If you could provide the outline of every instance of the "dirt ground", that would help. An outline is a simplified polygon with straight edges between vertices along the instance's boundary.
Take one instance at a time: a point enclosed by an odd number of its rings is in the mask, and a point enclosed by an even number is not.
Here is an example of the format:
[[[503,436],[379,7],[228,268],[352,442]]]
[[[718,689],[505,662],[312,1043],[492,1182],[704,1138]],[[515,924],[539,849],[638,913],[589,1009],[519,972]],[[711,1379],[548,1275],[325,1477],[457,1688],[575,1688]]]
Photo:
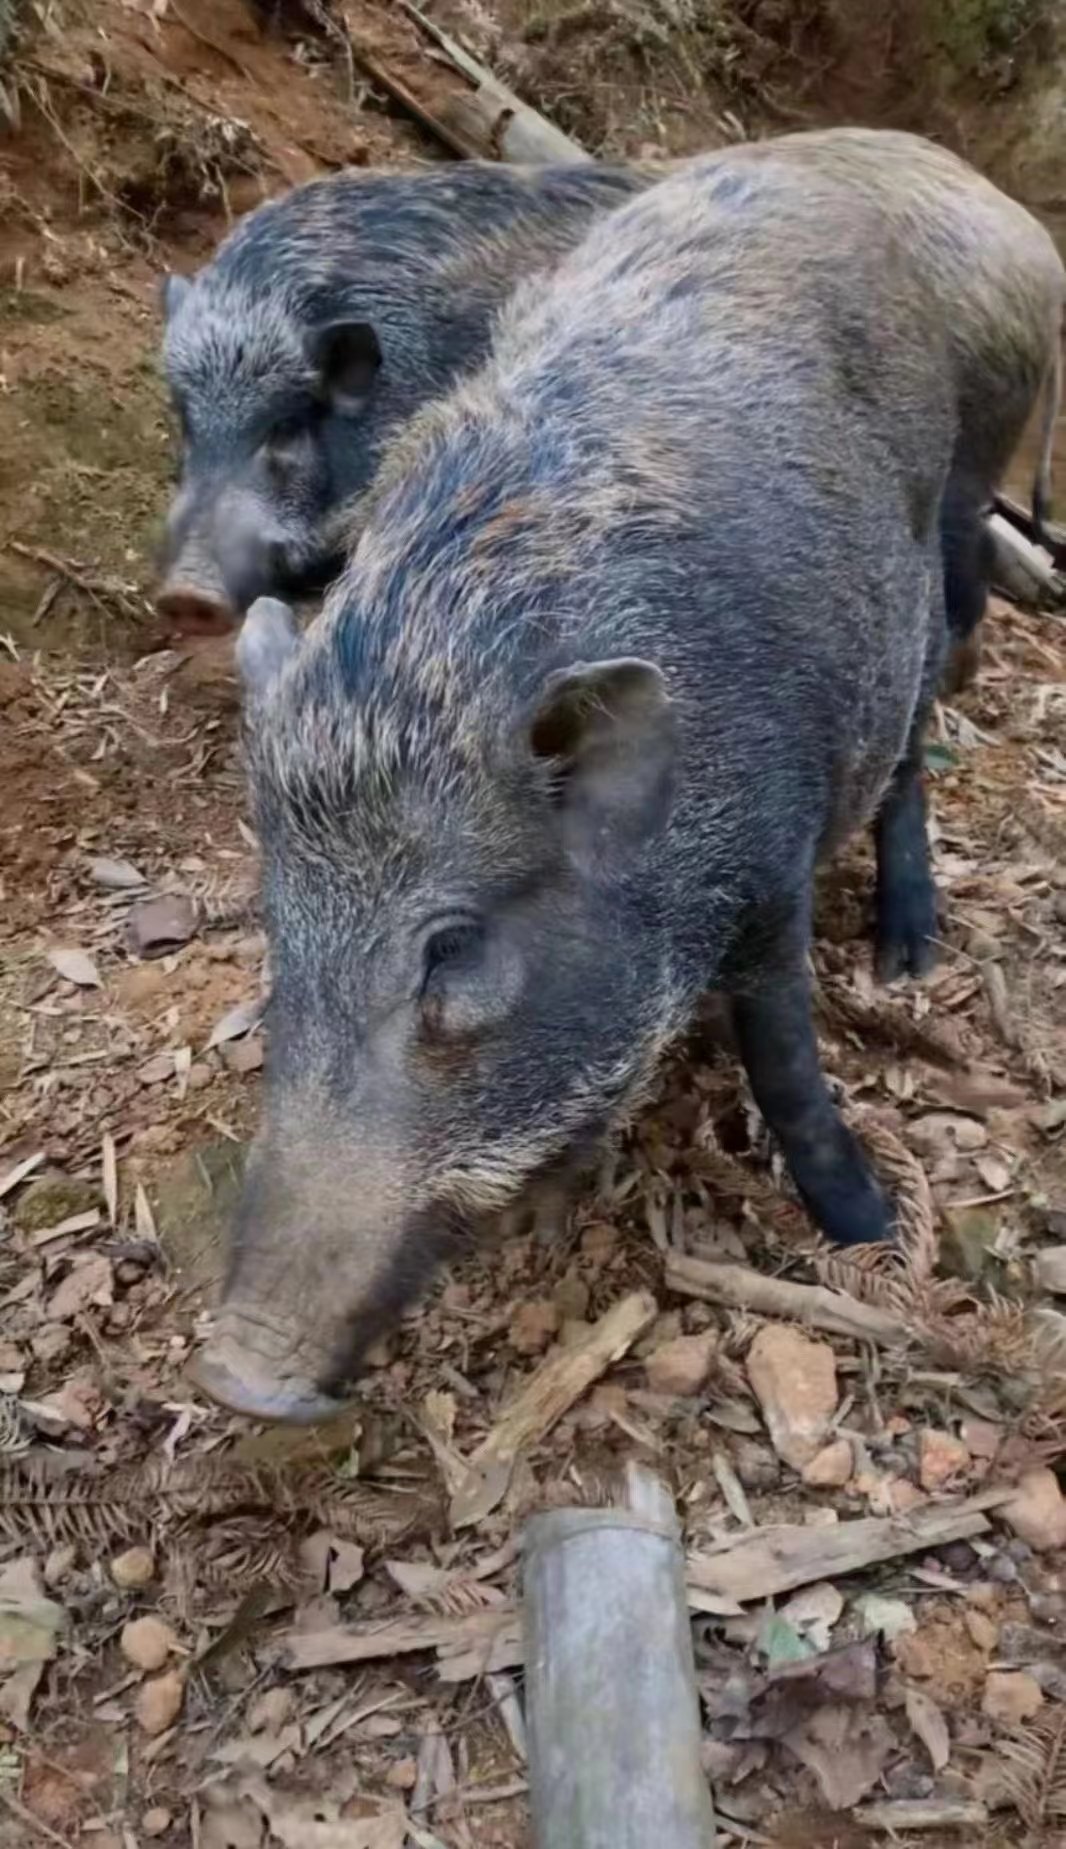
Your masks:
[[[684,1518],[706,1746],[723,1844],[1066,1842],[1066,1508],[1053,1472],[1066,1448],[1066,1141],[1066,655],[1060,619],[994,606],[978,686],[939,715],[928,766],[945,939],[938,973],[920,988],[878,991],[868,969],[869,858],[861,846],[824,881],[817,962],[825,1063],[903,1203],[904,1255],[873,1268],[826,1254],[793,1201],[732,1061],[707,1041],[680,1052],[558,1245],[518,1238],[454,1271],[378,1353],[355,1413],[325,1433],[255,1432],[195,1399],[182,1375],[217,1276],[263,1065],[254,845],[244,820],[230,642],[169,637],[151,610],[152,559],[175,453],[157,370],[159,272],[203,262],[232,218],[277,188],[347,163],[438,161],[445,153],[363,76],[339,20],[380,52],[410,27],[397,10],[192,0],[41,0],[0,88],[0,753],[0,1844],[215,1849],[515,1849],[528,1841],[514,1539],[533,1508],[608,1498],[625,1460],[640,1457],[670,1478]],[[596,150],[685,149],[784,121],[798,50],[749,6],[732,35],[668,38],[660,15],[614,6],[573,12],[464,0],[436,16]],[[471,1464],[479,1444],[536,1371],[596,1340],[594,1324],[629,1299],[625,1350],[497,1482]],[[790,1596],[735,1603],[716,1588],[715,1561],[772,1545],[776,1523],[802,1536],[808,1567]],[[685,1257],[750,1267],[786,1292],[783,1316],[761,1315],[693,1295]],[[879,1338],[794,1329],[789,1288],[824,1283],[882,1316]],[[857,1517],[881,1520],[882,1562],[843,1569],[832,1538]],[[902,119],[897,92],[866,100],[867,119]],[[802,46],[809,114],[818,44]],[[800,1399],[811,1406],[806,1438],[789,1431]]]

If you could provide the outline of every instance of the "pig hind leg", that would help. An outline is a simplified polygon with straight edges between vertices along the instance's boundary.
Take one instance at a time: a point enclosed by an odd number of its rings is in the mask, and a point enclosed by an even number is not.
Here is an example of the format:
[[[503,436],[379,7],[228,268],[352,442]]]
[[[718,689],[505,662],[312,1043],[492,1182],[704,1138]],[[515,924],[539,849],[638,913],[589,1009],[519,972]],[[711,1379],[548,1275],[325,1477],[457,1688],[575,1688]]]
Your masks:
[[[843,1121],[831,1097],[821,1068],[811,1009],[807,961],[809,926],[793,917],[777,935],[768,970],[756,988],[732,989],[733,1029],[757,1106],[781,1147],[794,1182],[811,1216],[832,1242],[843,1245],[882,1241],[892,1235],[892,1210],[858,1142]]]
[[[939,930],[936,889],[932,873],[923,782],[926,711],[923,707],[913,726],[906,753],[895,772],[875,821],[874,834],[877,867],[876,884],[875,960],[878,977],[886,984],[903,975],[921,976],[934,967]]]
[[[986,608],[996,552],[985,519],[990,496],[974,478],[956,469],[947,483],[940,511],[940,525],[948,638],[948,656],[942,691],[951,695],[975,680],[980,654],[980,628]]]

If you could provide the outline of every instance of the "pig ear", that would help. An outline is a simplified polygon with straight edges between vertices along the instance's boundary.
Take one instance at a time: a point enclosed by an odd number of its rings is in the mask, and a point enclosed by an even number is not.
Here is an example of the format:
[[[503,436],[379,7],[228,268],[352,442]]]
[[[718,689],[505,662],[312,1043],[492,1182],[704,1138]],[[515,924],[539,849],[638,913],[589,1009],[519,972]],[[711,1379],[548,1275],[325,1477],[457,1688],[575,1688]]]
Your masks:
[[[175,273],[168,273],[163,276],[160,287],[161,302],[165,321],[172,319],[191,289],[192,285],[189,279]]]
[[[382,362],[382,351],[374,328],[366,322],[341,321],[329,324],[316,332],[312,341],[312,359],[319,373],[321,393],[340,414],[352,414],[361,411],[372,389]]]
[[[573,666],[548,677],[528,733],[535,756],[551,761],[556,771],[556,794],[568,847],[583,859],[607,860],[640,847],[664,826],[671,804],[675,750],[675,727],[665,681],[658,668],[645,660],[624,658]]]
[[[250,607],[238,634],[235,651],[237,665],[248,700],[256,701],[264,695],[297,646],[298,632],[292,610],[284,603],[271,597],[260,597]]]

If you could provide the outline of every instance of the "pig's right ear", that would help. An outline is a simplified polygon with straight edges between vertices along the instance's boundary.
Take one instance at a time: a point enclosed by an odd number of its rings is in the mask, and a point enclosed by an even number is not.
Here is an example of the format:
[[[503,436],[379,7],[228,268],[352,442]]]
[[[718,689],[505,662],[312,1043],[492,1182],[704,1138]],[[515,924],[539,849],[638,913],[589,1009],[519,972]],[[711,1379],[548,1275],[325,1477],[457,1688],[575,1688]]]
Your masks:
[[[639,849],[665,826],[672,801],[676,737],[672,708],[663,675],[654,664],[640,659],[620,658],[573,666],[549,676],[534,712],[529,737],[535,756],[549,762],[553,775],[553,790],[568,849],[582,862],[604,866]]]
[[[325,401],[341,415],[355,415],[361,412],[372,390],[382,363],[382,350],[373,326],[367,322],[337,321],[318,329],[312,337],[311,356],[319,377],[319,390]]]
[[[190,280],[186,277],[175,273],[168,273],[163,276],[160,286],[160,297],[164,318],[167,322],[173,317],[182,303],[186,298],[192,287]]]
[[[253,703],[262,698],[295,651],[298,640],[298,632],[292,609],[281,600],[261,596],[250,607],[238,634],[235,649],[237,667],[244,685],[246,699]]]

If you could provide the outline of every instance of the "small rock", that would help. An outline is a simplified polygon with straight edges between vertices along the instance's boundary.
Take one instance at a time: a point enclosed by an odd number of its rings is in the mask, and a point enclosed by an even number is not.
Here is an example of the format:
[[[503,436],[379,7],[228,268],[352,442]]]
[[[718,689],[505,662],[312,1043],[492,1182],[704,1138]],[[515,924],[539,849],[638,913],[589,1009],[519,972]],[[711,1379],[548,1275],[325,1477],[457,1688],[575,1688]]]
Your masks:
[[[596,1422],[601,1423],[617,1414],[624,1416],[628,1405],[628,1395],[626,1389],[618,1382],[603,1382],[594,1388],[589,1397],[589,1406],[598,1417]]]
[[[53,1588],[61,1586],[70,1576],[75,1566],[77,1551],[75,1545],[67,1543],[58,1546],[51,1550],[44,1563],[43,1576],[46,1586]]]
[[[760,1330],[747,1355],[747,1373],[761,1407],[775,1451],[794,1468],[800,1471],[822,1449],[837,1402],[835,1359],[829,1344],[813,1341],[796,1328],[774,1323]]]
[[[604,1222],[596,1222],[585,1228],[581,1235],[580,1245],[583,1256],[587,1258],[592,1265],[598,1268],[604,1264],[612,1257],[617,1245],[617,1234],[615,1228]]]
[[[171,1628],[155,1616],[147,1615],[127,1623],[121,1633],[120,1648],[127,1661],[140,1670],[150,1672],[162,1669],[176,1641]]]
[[[584,1320],[588,1312],[590,1297],[589,1287],[582,1279],[572,1274],[568,1274],[562,1278],[553,1293],[553,1301],[562,1320]]]
[[[982,1460],[991,1460],[996,1456],[1004,1441],[1004,1433],[1001,1427],[992,1422],[975,1417],[963,1419],[960,1429],[960,1437],[973,1457]]]
[[[295,1694],[290,1688],[276,1687],[261,1694],[252,1701],[247,1711],[247,1723],[250,1732],[279,1733],[291,1717],[295,1708]]]
[[[140,1688],[135,1705],[135,1713],[138,1724],[145,1733],[155,1736],[165,1732],[177,1719],[183,1703],[185,1683],[183,1673],[172,1671],[144,1683]]]
[[[135,1546],[115,1556],[111,1562],[111,1575],[115,1585],[121,1589],[130,1591],[145,1589],[155,1577],[156,1566],[154,1557],[150,1550],[142,1546]]]
[[[802,1470],[803,1481],[808,1487],[826,1489],[843,1487],[852,1476],[854,1465],[852,1446],[846,1438],[839,1438],[821,1449]]]
[[[975,1646],[984,1653],[989,1654],[995,1649],[999,1634],[999,1627],[986,1613],[978,1609],[969,1609],[964,1614],[965,1626]]]
[[[1031,1719],[1043,1704],[1043,1693],[1035,1678],[1023,1671],[992,1671],[988,1675],[982,1700],[982,1711],[986,1717],[1007,1728],[1014,1728]]]
[[[158,956],[189,941],[197,929],[197,914],[195,904],[185,895],[169,894],[132,906],[127,927],[128,942],[135,955],[142,957]]]
[[[648,1384],[652,1391],[669,1395],[694,1396],[704,1386],[712,1367],[718,1339],[716,1330],[707,1330],[700,1334],[678,1336],[655,1349],[645,1362]]]
[[[559,1330],[561,1318],[557,1304],[548,1300],[538,1300],[520,1305],[512,1318],[508,1332],[510,1344],[519,1354],[532,1355],[542,1352]]]
[[[922,1488],[929,1493],[938,1490],[967,1469],[970,1463],[970,1455],[965,1445],[946,1432],[933,1428],[925,1428],[919,1436],[919,1477]]]
[[[145,1087],[149,1087],[166,1082],[174,1076],[175,1068],[173,1051],[166,1050],[151,1057],[138,1068],[137,1075],[139,1083]]]
[[[12,1212],[13,1223],[20,1231],[28,1233],[40,1231],[58,1225],[68,1218],[99,1206],[102,1192],[96,1182],[56,1174],[37,1178],[25,1188]]]
[[[234,1075],[243,1076],[262,1069],[264,1062],[264,1048],[262,1035],[250,1035],[245,1038],[224,1043],[218,1049],[224,1065]]]
[[[766,1491],[776,1488],[781,1479],[781,1465],[775,1454],[763,1443],[743,1437],[735,1437],[731,1445],[730,1450],[733,1466],[743,1487],[753,1491]]]
[[[923,1502],[925,1498],[923,1492],[907,1478],[899,1477],[888,1480],[885,1487],[885,1498],[889,1512],[896,1515],[906,1514]]]
[[[1013,1532],[1035,1550],[1041,1552],[1066,1546],[1066,1504],[1054,1473],[1048,1468],[1027,1471],[1019,1481],[1017,1494],[998,1511]]]
[[[193,1092],[205,1090],[211,1085],[215,1076],[210,1066],[203,1062],[197,1061],[191,1066],[187,1075],[187,1089]]]
[[[1047,1247],[1036,1253],[1034,1260],[1034,1270],[1037,1283],[1043,1288],[1055,1294],[1066,1295],[1066,1246]]]
[[[153,1839],[163,1836],[171,1827],[172,1815],[166,1808],[157,1806],[150,1809],[144,1813],[141,1819],[141,1828],[144,1835]]]

